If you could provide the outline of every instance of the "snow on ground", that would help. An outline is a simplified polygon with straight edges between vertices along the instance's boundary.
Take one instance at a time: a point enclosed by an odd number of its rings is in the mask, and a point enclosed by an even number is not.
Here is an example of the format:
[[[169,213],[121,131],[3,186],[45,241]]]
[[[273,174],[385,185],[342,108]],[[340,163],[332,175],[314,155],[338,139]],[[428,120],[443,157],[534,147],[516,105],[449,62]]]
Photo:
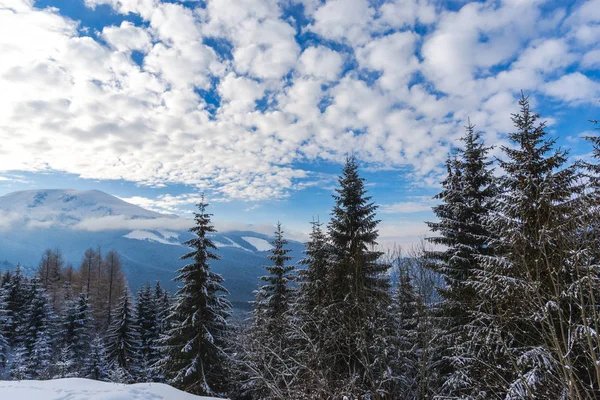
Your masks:
[[[213,243],[218,247],[232,247],[241,249],[250,252],[252,252],[252,250],[247,249],[235,242],[231,239],[227,237],[221,237],[224,239],[228,241],[230,243],[225,243],[213,240]]]
[[[274,247],[266,240],[260,238],[244,236],[241,238],[250,244],[258,250],[256,251],[268,251]]]
[[[166,240],[151,232],[142,230],[135,230],[124,236],[124,237],[129,239],[144,240],[148,240],[170,245],[174,245],[179,246],[179,243],[173,243]]]
[[[217,398],[202,397],[189,394],[164,384],[154,383],[143,383],[127,385],[74,378],[43,381],[0,381],[0,399],[13,400],[208,400]]]

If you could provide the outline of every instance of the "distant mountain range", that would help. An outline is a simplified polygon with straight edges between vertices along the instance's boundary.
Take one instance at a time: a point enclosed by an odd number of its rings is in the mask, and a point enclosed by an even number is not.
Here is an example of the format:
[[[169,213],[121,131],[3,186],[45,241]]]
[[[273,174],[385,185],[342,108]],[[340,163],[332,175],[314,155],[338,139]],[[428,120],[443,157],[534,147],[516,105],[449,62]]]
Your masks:
[[[186,263],[178,259],[189,250],[180,244],[192,236],[186,231],[194,222],[174,215],[162,214],[142,208],[100,191],[56,190],[21,191],[0,196],[0,269],[15,265],[19,263],[32,270],[37,267],[42,253],[46,248],[60,248],[66,260],[76,267],[80,264],[84,252],[87,248],[100,246],[104,252],[114,249],[121,254],[124,272],[133,290],[148,281],[153,282],[157,280],[173,291],[177,284],[172,282],[176,270]],[[259,284],[258,278],[265,273],[263,266],[269,262],[265,257],[270,247],[271,237],[251,231],[218,232],[213,238],[221,258],[213,263],[213,270],[225,278],[225,284],[230,292],[230,300],[241,309],[253,297],[252,292]],[[289,246],[296,261],[302,257],[303,244],[291,240]]]

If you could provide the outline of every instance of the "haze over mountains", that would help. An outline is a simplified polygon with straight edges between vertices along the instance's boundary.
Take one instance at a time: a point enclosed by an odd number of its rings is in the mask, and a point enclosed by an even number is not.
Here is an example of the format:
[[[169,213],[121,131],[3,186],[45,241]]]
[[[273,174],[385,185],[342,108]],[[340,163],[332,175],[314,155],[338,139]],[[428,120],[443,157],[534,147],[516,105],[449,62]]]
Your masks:
[[[85,249],[100,246],[104,252],[113,249],[121,254],[125,275],[134,290],[145,282],[160,280],[167,288],[174,290],[176,285],[172,280],[177,269],[185,264],[179,259],[188,249],[180,243],[191,237],[187,230],[193,222],[178,216],[158,213],[126,202],[118,198],[97,190],[83,191],[68,189],[18,191],[0,197],[0,263],[11,266],[20,263],[28,269],[37,267],[42,252],[47,248],[60,247],[66,261],[78,267]],[[258,286],[258,277],[264,274],[267,251],[271,248],[269,236],[251,231],[217,232],[213,238],[221,258],[213,264],[214,271],[223,275],[233,303],[241,307],[253,297],[251,292]],[[302,255],[303,246],[300,242],[289,241],[293,256],[298,260]]]

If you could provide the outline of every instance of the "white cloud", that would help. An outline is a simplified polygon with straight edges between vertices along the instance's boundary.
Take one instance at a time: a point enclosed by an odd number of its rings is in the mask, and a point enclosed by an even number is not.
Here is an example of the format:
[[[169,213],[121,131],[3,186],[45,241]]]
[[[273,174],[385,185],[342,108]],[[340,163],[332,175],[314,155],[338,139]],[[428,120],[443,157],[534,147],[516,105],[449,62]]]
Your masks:
[[[337,52],[322,46],[315,47],[310,47],[305,50],[300,57],[299,62],[298,69],[301,74],[311,76],[328,81],[333,81],[337,79],[341,72],[343,61],[343,57]]]
[[[182,218],[166,218],[144,219],[130,219],[124,216],[105,216],[107,217],[91,218],[85,219],[72,226],[71,229],[95,232],[97,231],[116,230],[155,230],[159,229],[176,230],[188,230],[192,225],[192,221]]]
[[[129,22],[105,28],[97,35],[81,37],[78,24],[52,9],[39,9],[26,0],[0,0],[0,88],[0,171],[19,170],[32,171],[59,170],[94,179],[123,179],[146,185],[183,184],[221,196],[252,201],[282,197],[320,180],[316,172],[297,168],[297,160],[310,167],[311,160],[341,161],[347,152],[353,152],[375,169],[408,166],[410,175],[419,185],[435,185],[448,149],[460,133],[468,115],[494,144],[503,141],[501,133],[511,129],[509,114],[515,110],[515,97],[522,88],[532,95],[547,94],[569,104],[597,99],[599,84],[584,74],[598,64],[595,30],[600,19],[596,0],[577,4],[567,17],[561,7],[551,13],[541,11],[541,1],[471,2],[454,11],[444,10],[439,3],[422,0],[372,2],[361,0],[304,1],[309,24],[299,28],[282,11],[282,3],[276,0],[211,1],[195,9],[156,0],[85,0],[89,6],[111,5],[117,13],[137,13],[146,22],[138,27]],[[162,207],[177,208],[184,199],[163,199]],[[132,51],[140,52],[143,60],[140,66],[132,58]],[[310,38],[302,47],[296,40],[299,34]]]
[[[410,201],[398,202],[390,204],[384,204],[380,205],[379,212],[383,214],[405,214],[423,212],[431,212],[433,206],[437,204],[434,200],[428,197],[419,199],[421,201]]]
[[[108,26],[103,29],[102,36],[110,46],[119,51],[132,51],[136,50],[145,52],[149,50],[151,45],[151,40],[150,36],[146,30],[135,26],[131,22],[123,21],[119,27],[113,26]]]
[[[575,72],[561,77],[561,78],[555,81],[547,83],[545,86],[545,91],[550,95],[565,101],[572,101],[595,102],[600,98],[600,83],[592,80],[586,76],[578,72]]]

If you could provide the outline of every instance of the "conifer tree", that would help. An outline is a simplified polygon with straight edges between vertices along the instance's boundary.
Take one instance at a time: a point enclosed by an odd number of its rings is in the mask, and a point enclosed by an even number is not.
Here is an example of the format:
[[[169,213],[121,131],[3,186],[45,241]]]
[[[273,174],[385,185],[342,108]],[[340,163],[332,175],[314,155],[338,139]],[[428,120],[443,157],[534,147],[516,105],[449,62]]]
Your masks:
[[[84,369],[83,370],[83,376],[87,378],[102,381],[108,380],[109,376],[110,368],[104,342],[100,336],[96,335],[91,342],[90,347],[90,352]]]
[[[300,304],[307,314],[320,313],[326,301],[327,293],[326,286],[328,270],[328,266],[331,250],[325,234],[322,229],[322,223],[313,220],[310,237],[310,241],[305,244],[305,257],[300,263],[305,266],[305,269],[298,271],[299,280]]]
[[[7,291],[4,287],[0,286],[0,379],[4,379],[7,366],[8,362],[8,358],[10,349],[7,335],[11,317],[8,309],[8,305],[6,299],[7,295]]]
[[[38,278],[33,278],[29,294],[31,299],[26,310],[26,329],[23,333],[23,342],[27,351],[26,368],[29,379],[40,379],[45,378],[52,359],[53,337],[51,329],[55,318],[52,312],[48,297]]]
[[[493,254],[480,256],[481,268],[475,271],[472,284],[477,294],[478,310],[471,329],[472,337],[470,354],[477,364],[475,368],[466,371],[471,396],[481,398],[491,396],[510,398],[579,398],[573,390],[577,387],[577,369],[575,364],[560,366],[570,362],[570,355],[563,345],[571,341],[564,335],[572,330],[568,323],[577,315],[565,297],[576,273],[570,250],[564,248],[564,238],[577,229],[580,187],[578,183],[579,174],[575,166],[567,166],[567,151],[554,150],[555,140],[547,137],[544,123],[539,121],[539,115],[531,111],[528,99],[523,95],[519,102],[521,110],[512,117],[516,130],[508,135],[515,147],[503,147],[506,159],[498,161],[505,174],[500,181],[502,191],[496,198],[495,209],[490,218]]]
[[[61,349],[66,354],[60,354],[65,358],[63,362],[69,362],[71,369],[68,373],[72,376],[78,376],[84,366],[89,355],[91,343],[91,335],[93,328],[93,322],[88,298],[86,293],[81,293],[77,298],[69,302],[65,311],[58,337],[60,341]]]
[[[285,247],[289,242],[284,238],[280,223],[278,223],[268,258],[273,264],[264,267],[270,274],[260,277],[264,284],[255,293],[253,316],[250,338],[246,351],[248,355],[247,364],[250,376],[248,385],[255,396],[266,399],[273,399],[285,397],[290,397],[288,381],[293,380],[294,376],[290,373],[289,356],[292,349],[290,315],[294,292],[291,286],[295,266],[287,264],[292,258],[289,254],[291,250]]]
[[[196,236],[185,243],[192,250],[181,258],[192,261],[180,270],[175,280],[182,283],[176,294],[175,301],[170,314],[171,328],[168,330],[163,348],[165,354],[160,364],[166,374],[167,379],[178,388],[199,395],[217,394],[224,391],[227,383],[226,358],[223,351],[227,330],[227,319],[230,314],[231,305],[226,297],[228,293],[222,284],[223,278],[210,270],[210,262],[219,258],[213,251],[217,249],[210,237],[215,231],[210,221],[211,214],[206,213],[207,204],[203,201],[198,204],[198,210],[195,214],[195,226],[189,230]]]
[[[419,398],[419,361],[421,354],[421,348],[419,344],[419,320],[418,316],[419,300],[411,281],[410,272],[406,265],[399,265],[398,271],[397,284],[393,291],[392,315],[394,322],[394,339],[390,350],[394,352],[392,359],[392,371],[397,378],[394,393],[399,398]]]
[[[140,346],[139,329],[136,324],[136,316],[131,298],[127,289],[123,293],[113,313],[113,317],[106,336],[107,352],[110,368],[114,371],[118,371],[121,377],[119,382],[134,382],[139,373],[140,351]]]
[[[153,300],[154,306],[156,311],[156,315],[158,323],[157,330],[158,337],[160,338],[167,332],[170,327],[169,319],[170,299],[168,291],[164,290],[161,286],[159,281],[157,281],[155,286]]]
[[[271,243],[273,247],[268,251],[272,254],[266,257],[273,263],[265,268],[270,274],[259,278],[266,283],[255,292],[256,300],[254,304],[255,308],[253,312],[255,320],[255,325],[259,325],[276,342],[281,342],[285,333],[292,294],[292,289],[290,284],[293,279],[293,273],[295,266],[285,264],[293,258],[287,254],[292,250],[284,247],[289,243],[284,237],[280,222],[278,223],[275,233],[275,238]]]
[[[27,309],[28,305],[31,300],[29,282],[28,278],[22,274],[20,266],[18,264],[15,272],[11,274],[10,279],[5,280],[5,285],[7,309],[11,317],[8,321],[8,325],[6,330],[9,343],[12,347],[16,347],[17,343],[22,343],[27,330]]]
[[[140,345],[140,379],[145,382],[157,380],[159,378],[154,374],[155,370],[154,365],[159,361],[160,357],[158,349],[159,330],[157,314],[157,305],[154,301],[153,296],[153,292],[148,282],[146,285],[138,291],[136,304],[137,314],[137,325],[139,329]]]
[[[469,322],[477,306],[474,289],[468,284],[479,265],[478,256],[490,254],[489,240],[490,236],[486,223],[494,196],[494,180],[487,155],[490,149],[484,145],[480,135],[469,121],[462,139],[465,148],[457,148],[453,156],[446,161],[448,175],[442,183],[443,190],[435,197],[443,202],[432,209],[440,221],[427,223],[432,232],[438,232],[439,236],[428,238],[430,242],[444,247],[439,250],[431,251],[426,254],[434,270],[442,275],[446,285],[437,289],[443,301],[437,319],[441,334],[439,355],[444,358],[438,363],[444,386],[443,391],[446,395],[460,395],[462,386],[470,386],[463,378],[468,358],[464,356],[465,351],[464,344],[470,340],[468,330]]]
[[[340,186],[334,196],[335,203],[328,231],[332,246],[332,255],[327,282],[327,290],[331,295],[326,308],[328,326],[323,351],[329,356],[325,363],[331,375],[332,384],[342,384],[341,391],[352,397],[363,396],[378,397],[390,390],[389,381],[383,377],[388,369],[387,360],[383,355],[385,351],[385,339],[389,334],[387,327],[387,311],[391,303],[389,279],[387,273],[390,265],[380,262],[383,252],[372,250],[377,244],[378,236],[376,214],[377,206],[372,202],[365,189],[364,179],[359,176],[357,163],[355,157],[349,157],[338,181]]]

